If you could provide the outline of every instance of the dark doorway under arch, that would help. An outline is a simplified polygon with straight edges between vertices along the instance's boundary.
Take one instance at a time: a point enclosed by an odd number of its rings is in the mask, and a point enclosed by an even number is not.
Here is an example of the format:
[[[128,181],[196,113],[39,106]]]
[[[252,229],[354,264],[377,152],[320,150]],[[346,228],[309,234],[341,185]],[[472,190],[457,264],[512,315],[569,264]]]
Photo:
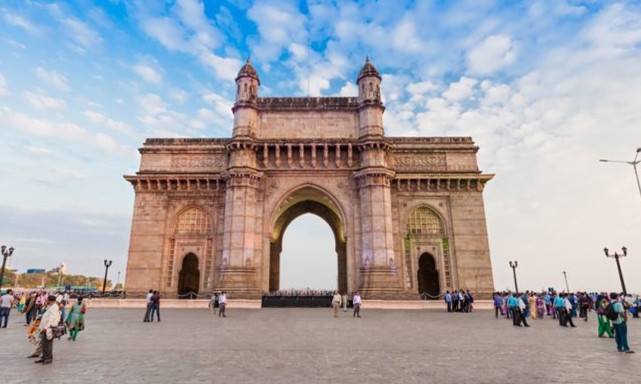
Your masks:
[[[423,294],[426,293],[428,299],[438,299],[438,295],[440,294],[440,287],[438,271],[437,272],[435,259],[430,253],[424,253],[419,257],[418,280],[418,286],[419,294]]]
[[[198,267],[199,262],[197,256],[192,253],[190,253],[184,257],[181,270],[179,274],[178,285],[178,295],[185,295],[191,292],[198,294],[199,290],[200,273]]]

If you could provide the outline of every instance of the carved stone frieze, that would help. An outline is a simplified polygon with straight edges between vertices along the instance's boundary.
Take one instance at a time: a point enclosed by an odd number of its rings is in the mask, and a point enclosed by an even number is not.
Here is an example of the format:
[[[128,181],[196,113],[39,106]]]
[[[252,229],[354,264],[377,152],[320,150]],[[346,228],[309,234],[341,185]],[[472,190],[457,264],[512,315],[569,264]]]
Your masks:
[[[174,171],[188,171],[193,172],[194,170],[201,171],[221,171],[225,169],[227,165],[227,158],[226,154],[217,154],[215,155],[201,155],[197,156],[187,155],[174,155],[171,159],[171,169]]]
[[[413,153],[411,154],[394,154],[391,158],[391,162],[396,170],[403,171],[431,171],[442,172],[447,170],[446,154],[425,154]]]

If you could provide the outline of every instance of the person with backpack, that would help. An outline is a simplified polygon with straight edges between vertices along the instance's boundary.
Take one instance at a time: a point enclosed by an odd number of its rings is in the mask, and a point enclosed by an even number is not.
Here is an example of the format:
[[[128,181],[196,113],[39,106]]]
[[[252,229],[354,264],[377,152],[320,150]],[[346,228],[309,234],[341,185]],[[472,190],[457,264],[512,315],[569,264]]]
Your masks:
[[[607,297],[602,297],[597,301],[596,308],[598,323],[598,337],[603,337],[606,332],[609,338],[615,338],[612,330],[612,326],[610,321],[605,315],[605,309],[608,304]]]
[[[611,302],[605,311],[605,315],[613,322],[615,337],[618,352],[629,353],[635,353],[629,347],[627,337],[627,316],[626,311],[617,293],[613,292],[610,294]]]

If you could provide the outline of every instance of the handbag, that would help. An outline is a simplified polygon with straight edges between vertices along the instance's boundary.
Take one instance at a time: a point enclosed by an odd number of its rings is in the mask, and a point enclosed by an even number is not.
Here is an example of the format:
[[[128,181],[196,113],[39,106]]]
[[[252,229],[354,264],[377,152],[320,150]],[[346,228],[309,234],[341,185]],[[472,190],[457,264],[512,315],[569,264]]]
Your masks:
[[[59,339],[66,334],[67,334],[67,329],[65,325],[63,324],[61,325],[59,325],[51,327],[52,333],[52,340],[53,338],[57,338]]]

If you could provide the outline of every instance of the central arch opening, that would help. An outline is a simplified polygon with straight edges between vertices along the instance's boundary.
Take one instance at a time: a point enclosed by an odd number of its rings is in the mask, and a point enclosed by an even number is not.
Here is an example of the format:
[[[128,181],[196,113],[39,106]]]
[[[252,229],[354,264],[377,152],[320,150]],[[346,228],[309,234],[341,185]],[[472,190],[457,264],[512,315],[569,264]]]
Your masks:
[[[344,230],[344,225],[340,211],[331,198],[321,190],[314,187],[305,187],[294,192],[283,200],[275,213],[270,242],[269,283],[269,292],[275,292],[282,289],[299,288],[337,289],[343,292],[347,292],[347,248]],[[281,268],[290,268],[286,259],[282,265],[283,242],[284,236],[291,223],[300,217],[303,223],[307,221],[315,222],[314,227],[324,232],[329,226],[330,234],[317,239],[310,239],[306,242],[299,242],[303,249],[292,252],[300,253],[291,256],[295,259],[294,266],[300,270],[292,270],[292,277],[304,278],[307,273],[318,275],[304,281],[297,279],[289,280],[290,272]],[[324,267],[314,270],[308,266],[313,260],[306,257],[307,252],[319,255],[317,260]],[[318,240],[322,241],[323,247],[314,248],[312,244]],[[288,274],[281,282],[281,270]],[[301,272],[301,262],[305,267],[305,272]],[[298,229],[293,229],[294,237]],[[299,228],[298,224],[292,228]],[[317,281],[320,286],[315,286]],[[335,267],[331,268],[332,262]]]
[[[324,220],[313,214],[304,214],[293,220],[285,231],[283,238],[283,248],[280,258],[280,289],[306,289],[333,290],[338,289],[338,264],[334,241],[334,236],[330,227]]]

